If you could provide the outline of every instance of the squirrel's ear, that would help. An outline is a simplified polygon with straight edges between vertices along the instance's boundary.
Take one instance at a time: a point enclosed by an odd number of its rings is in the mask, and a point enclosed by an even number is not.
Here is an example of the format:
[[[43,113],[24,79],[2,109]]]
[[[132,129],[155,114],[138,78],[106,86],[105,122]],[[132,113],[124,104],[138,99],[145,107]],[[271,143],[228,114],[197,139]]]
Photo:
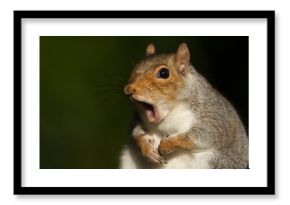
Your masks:
[[[190,53],[186,43],[181,43],[178,48],[176,52],[176,56],[175,57],[176,63],[178,70],[182,75],[186,75],[186,74],[188,71],[189,64],[190,58]]]
[[[149,56],[155,54],[155,48],[154,43],[153,45],[152,43],[148,45],[146,49],[146,56]]]

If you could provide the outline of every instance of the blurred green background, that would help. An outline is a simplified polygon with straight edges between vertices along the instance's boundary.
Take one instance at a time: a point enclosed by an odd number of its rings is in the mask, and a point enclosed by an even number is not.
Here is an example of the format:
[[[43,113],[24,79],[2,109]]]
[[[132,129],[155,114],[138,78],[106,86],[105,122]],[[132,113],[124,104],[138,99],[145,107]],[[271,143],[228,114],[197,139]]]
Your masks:
[[[120,152],[123,145],[127,143],[130,136],[133,113],[130,102],[122,91],[134,64],[144,57],[147,44],[154,43],[158,52],[175,52],[180,42],[187,42],[191,52],[191,61],[195,68],[207,78],[210,82],[215,87],[233,103],[241,116],[247,130],[248,124],[248,37],[209,37],[150,37],[86,36],[40,36],[40,169],[63,169],[70,168],[75,169],[88,168],[103,169],[118,168]]]

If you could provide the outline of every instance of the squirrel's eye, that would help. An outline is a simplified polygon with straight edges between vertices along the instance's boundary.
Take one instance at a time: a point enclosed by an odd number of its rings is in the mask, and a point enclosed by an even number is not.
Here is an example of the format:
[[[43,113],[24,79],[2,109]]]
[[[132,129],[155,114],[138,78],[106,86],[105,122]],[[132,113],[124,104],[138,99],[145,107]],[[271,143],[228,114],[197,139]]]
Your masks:
[[[158,73],[157,76],[157,78],[164,78],[165,79],[169,77],[169,70],[166,68],[161,68]]]

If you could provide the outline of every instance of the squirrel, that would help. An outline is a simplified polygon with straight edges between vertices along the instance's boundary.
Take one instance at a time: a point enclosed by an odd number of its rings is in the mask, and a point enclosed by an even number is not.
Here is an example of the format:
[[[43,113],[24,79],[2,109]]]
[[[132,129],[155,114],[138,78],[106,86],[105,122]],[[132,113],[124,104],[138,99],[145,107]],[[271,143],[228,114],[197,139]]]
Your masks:
[[[132,133],[131,141],[122,149],[120,164],[120,168],[129,169],[146,169],[151,168],[168,169],[172,168],[191,169],[244,169],[248,168],[248,136],[237,112],[231,103],[214,88],[209,83],[190,63],[190,53],[186,43],[181,43],[175,53],[171,54],[156,54],[154,44],[148,44],[146,51],[146,57],[134,66],[133,70],[130,75],[128,83],[124,88],[124,92],[131,100],[135,106],[138,115]]]

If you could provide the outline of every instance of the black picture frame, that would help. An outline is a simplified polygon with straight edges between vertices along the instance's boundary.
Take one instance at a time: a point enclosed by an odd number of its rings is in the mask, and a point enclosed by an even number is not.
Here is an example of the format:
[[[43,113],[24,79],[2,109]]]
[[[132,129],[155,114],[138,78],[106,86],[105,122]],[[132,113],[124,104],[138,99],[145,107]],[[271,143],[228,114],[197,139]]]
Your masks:
[[[224,194],[231,195],[240,195],[244,194],[251,195],[271,195],[275,194],[275,11],[14,11],[14,194],[19,194],[23,195],[32,194],[93,194],[106,195],[110,194],[119,195],[123,194],[138,195],[192,195],[196,194],[201,195],[207,194],[216,195]],[[139,19],[146,18],[218,18],[227,19],[231,18],[238,19],[244,19],[251,18],[267,20],[267,113],[267,186],[265,187],[22,187],[22,172],[21,149],[22,137],[21,133],[22,127],[22,109],[21,111],[23,93],[21,91],[22,85],[21,78],[22,74],[21,65],[21,32],[22,18],[39,18],[43,19],[48,18],[135,18]]]

